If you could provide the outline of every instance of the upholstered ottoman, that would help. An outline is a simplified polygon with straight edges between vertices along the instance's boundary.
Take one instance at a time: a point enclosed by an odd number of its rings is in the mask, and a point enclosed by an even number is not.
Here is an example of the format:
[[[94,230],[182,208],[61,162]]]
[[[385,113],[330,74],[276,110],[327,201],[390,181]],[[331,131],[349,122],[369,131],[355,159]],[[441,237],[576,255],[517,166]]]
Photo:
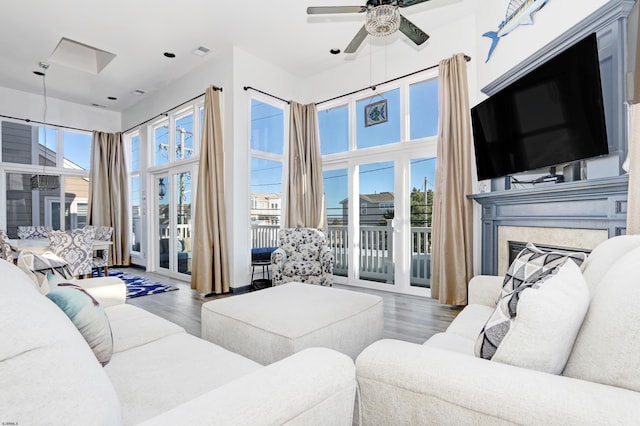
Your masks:
[[[292,282],[258,291],[207,302],[202,307],[202,338],[265,365],[275,362],[303,349],[317,346],[330,348],[346,354],[355,359],[365,347],[382,338],[383,330],[383,303],[380,297],[337,288]]]

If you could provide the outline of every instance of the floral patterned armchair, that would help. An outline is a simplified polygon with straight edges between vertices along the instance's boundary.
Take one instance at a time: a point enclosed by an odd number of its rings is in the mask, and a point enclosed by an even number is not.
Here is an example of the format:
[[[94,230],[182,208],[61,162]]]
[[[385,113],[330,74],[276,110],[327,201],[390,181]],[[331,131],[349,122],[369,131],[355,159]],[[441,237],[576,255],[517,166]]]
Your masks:
[[[274,286],[293,281],[326,286],[333,286],[333,274],[334,256],[329,247],[322,231],[310,228],[290,228],[279,230],[279,247],[271,254],[272,266],[272,282]]]

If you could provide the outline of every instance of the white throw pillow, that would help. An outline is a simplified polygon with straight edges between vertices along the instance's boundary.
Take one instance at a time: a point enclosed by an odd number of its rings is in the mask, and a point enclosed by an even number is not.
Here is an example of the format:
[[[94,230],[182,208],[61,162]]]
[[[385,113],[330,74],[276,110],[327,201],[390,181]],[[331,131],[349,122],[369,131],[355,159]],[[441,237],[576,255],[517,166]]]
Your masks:
[[[554,374],[561,374],[571,352],[572,347],[589,305],[589,291],[579,267],[573,261],[567,261],[538,279],[524,284],[515,290],[519,293],[516,315],[510,318],[508,312],[515,307],[508,304],[514,299],[509,294],[499,301],[493,314],[488,321],[476,344],[476,355],[483,351],[481,346],[487,342],[484,334],[491,333],[492,327],[504,335],[497,343],[497,348],[491,359],[498,362]]]

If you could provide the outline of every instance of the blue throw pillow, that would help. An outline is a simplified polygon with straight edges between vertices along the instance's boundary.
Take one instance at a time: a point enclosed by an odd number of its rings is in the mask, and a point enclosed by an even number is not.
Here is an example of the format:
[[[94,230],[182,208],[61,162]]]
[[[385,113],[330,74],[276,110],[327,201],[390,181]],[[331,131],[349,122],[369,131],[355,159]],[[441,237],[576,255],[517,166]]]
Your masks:
[[[113,351],[113,341],[111,329],[107,316],[99,302],[78,285],[70,283],[60,283],[46,295],[60,308],[61,308],[74,324],[88,343],[100,363],[104,366],[110,361]]]

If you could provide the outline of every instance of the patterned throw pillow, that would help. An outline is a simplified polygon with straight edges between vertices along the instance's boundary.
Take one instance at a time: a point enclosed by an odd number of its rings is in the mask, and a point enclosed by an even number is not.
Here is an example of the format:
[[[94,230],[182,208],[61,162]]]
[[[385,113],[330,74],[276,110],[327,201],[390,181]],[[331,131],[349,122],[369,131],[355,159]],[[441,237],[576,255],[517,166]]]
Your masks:
[[[488,321],[484,331],[476,343],[476,351],[483,355],[490,354],[493,361],[558,375],[563,371],[589,306],[589,290],[579,267],[571,261],[566,261],[563,265],[554,268],[548,273],[526,282],[516,290],[520,295],[517,307],[517,317],[510,317],[509,297],[503,298]]]
[[[520,252],[509,268],[505,276],[503,286],[497,301],[496,309],[481,332],[476,342],[475,351],[476,356],[486,359],[492,359],[502,340],[508,332],[516,317],[521,294],[525,289],[537,287],[554,273],[570,259],[579,267],[587,257],[586,253],[576,252],[545,251],[528,242],[524,249]]]
[[[588,254],[581,252],[565,252],[540,249],[530,242],[525,247],[516,257],[510,266],[504,278],[502,290],[498,297],[498,301],[508,295],[513,293],[515,298],[512,302],[514,309],[518,301],[519,293],[515,292],[524,282],[538,279],[549,273],[554,268],[560,266],[565,263],[567,259],[571,259],[581,268]]]
[[[46,295],[59,307],[60,307],[77,328],[93,351],[98,361],[104,366],[110,361],[113,351],[113,339],[109,321],[104,310],[97,300],[78,285],[69,283],[60,283]]]

